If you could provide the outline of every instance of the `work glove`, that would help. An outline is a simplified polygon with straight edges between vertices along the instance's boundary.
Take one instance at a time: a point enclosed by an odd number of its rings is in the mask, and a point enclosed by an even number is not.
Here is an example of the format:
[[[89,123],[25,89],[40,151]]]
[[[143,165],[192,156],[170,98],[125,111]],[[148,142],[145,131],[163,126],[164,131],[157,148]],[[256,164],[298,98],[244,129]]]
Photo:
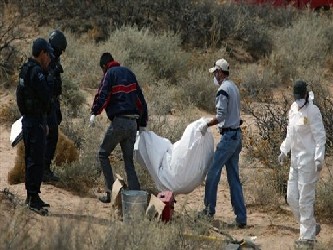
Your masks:
[[[282,166],[285,161],[286,161],[287,157],[288,156],[284,153],[282,151],[278,157],[278,161],[281,166]]]
[[[315,166],[316,172],[320,172],[322,169],[322,163],[319,161],[315,161]]]
[[[91,115],[90,118],[89,128],[90,127],[94,127],[95,125],[95,115]]]
[[[207,123],[203,124],[202,123],[199,127],[199,131],[201,132],[202,136],[206,136],[205,135],[207,131],[208,127]]]

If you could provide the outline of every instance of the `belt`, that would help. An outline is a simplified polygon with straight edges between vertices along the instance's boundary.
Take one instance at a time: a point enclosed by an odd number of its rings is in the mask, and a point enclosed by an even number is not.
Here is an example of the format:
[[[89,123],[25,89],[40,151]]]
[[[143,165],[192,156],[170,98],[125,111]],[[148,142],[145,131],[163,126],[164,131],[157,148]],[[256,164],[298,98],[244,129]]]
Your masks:
[[[126,119],[133,120],[137,120],[139,117],[135,115],[120,115],[115,117]]]
[[[220,134],[224,134],[225,132],[232,131],[238,131],[242,130],[238,127],[239,128],[233,128],[227,127],[229,128],[224,128],[220,129]]]

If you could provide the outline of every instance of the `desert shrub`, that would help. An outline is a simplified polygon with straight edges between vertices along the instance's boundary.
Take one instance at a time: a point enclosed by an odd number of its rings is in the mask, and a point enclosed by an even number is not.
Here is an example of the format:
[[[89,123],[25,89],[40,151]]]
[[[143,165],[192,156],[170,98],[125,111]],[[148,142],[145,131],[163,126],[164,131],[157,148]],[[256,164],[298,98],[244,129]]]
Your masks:
[[[152,73],[153,79],[147,79],[151,84],[154,79],[169,79],[171,84],[177,84],[178,78],[182,76],[183,72],[186,71],[187,56],[186,53],[181,50],[181,42],[179,36],[170,32],[160,35],[156,35],[147,29],[140,30],[134,27],[123,27],[116,30],[110,34],[110,38],[100,47],[105,48],[105,47],[114,48],[117,43],[119,51],[125,52],[122,58],[122,63],[132,68],[134,66],[140,64],[144,65],[143,72],[134,72],[142,77],[147,69],[149,73]]]
[[[77,89],[83,87],[98,88],[102,74],[101,69],[99,65],[99,60],[102,52],[96,49],[96,45],[92,42],[87,41],[70,32],[65,32],[68,44],[66,51],[62,56],[62,63],[64,71],[63,77],[71,89]],[[62,90],[66,91],[66,86],[64,86]]]
[[[252,55],[253,58],[257,60],[261,58],[262,57],[269,55],[272,51],[272,40],[268,32],[267,28],[263,25],[260,29],[257,28],[252,31],[249,29],[246,31],[248,32],[246,37],[244,38],[244,42],[248,52]]]
[[[250,6],[247,7],[250,8],[254,8],[253,12],[255,12],[254,16],[258,16],[268,28],[284,27],[284,28],[292,26],[293,22],[300,16],[300,11],[290,6],[285,8],[277,8],[273,6],[269,5],[262,5],[260,6],[254,5]]]
[[[8,172],[8,177],[7,179],[9,184],[13,184],[22,183],[25,181],[25,162],[24,158],[25,154],[25,149],[23,139],[21,142],[17,144],[16,149],[16,154],[14,167]]]
[[[83,45],[79,47],[75,46],[76,42],[74,37],[69,40],[74,44],[67,50],[64,62],[66,74],[71,76],[72,81],[80,86],[96,89],[99,85],[100,80],[102,76],[102,72],[99,66],[99,61],[100,57],[103,52],[109,52],[113,55],[114,59],[122,65],[129,67],[136,75],[139,82],[143,87],[146,84],[153,84],[158,79],[169,79],[172,84],[177,84],[178,80],[186,70],[187,54],[181,50],[179,36],[172,33],[165,33],[159,36],[151,32],[147,29],[140,30],[135,27],[121,27],[111,32],[107,40],[97,45],[91,42],[87,42]]]
[[[235,39],[241,41],[241,44],[256,58],[267,55],[271,52],[272,42],[266,27],[284,27],[288,26],[293,18],[292,12],[288,9],[263,8],[262,6],[244,5],[233,3],[218,4],[212,1],[194,1],[190,0],[182,1],[164,1],[160,0],[156,1],[141,1],[139,5],[134,2],[125,2],[117,0],[107,1],[103,1],[102,9],[100,1],[82,1],[78,4],[73,4],[73,1],[65,1],[60,5],[48,0],[43,2],[43,4],[34,4],[30,1],[27,1],[24,7],[25,9],[34,8],[34,10],[41,12],[46,15],[38,16],[41,24],[46,23],[51,20],[64,30],[68,30],[80,34],[90,32],[92,38],[96,41],[106,41],[111,33],[124,26],[132,27],[135,26],[140,30],[148,28],[153,32],[157,34],[162,34],[166,32],[179,33],[180,43],[186,47],[195,47],[204,48],[221,46],[225,41]],[[166,70],[161,70],[161,74],[171,74]],[[72,22],[65,22],[70,17]],[[65,4],[66,9],[62,8]]]
[[[14,74],[18,67],[21,62],[21,58],[22,56],[17,45],[17,41],[26,40],[28,35],[21,29],[20,24],[21,20],[21,16],[17,14],[17,6],[12,4],[7,4],[0,8],[0,87],[9,88],[17,85],[17,80],[14,80],[15,78]]]
[[[16,103],[16,99],[13,97],[13,99],[10,99],[9,102],[5,103],[3,103],[0,107],[0,122],[4,124],[10,125],[15,122],[15,120],[19,118],[21,116]]]
[[[276,75],[275,76],[270,68],[265,68],[261,69],[260,67],[255,64],[248,65],[243,69],[239,70],[239,74],[242,81],[241,85],[240,85],[242,97],[245,100],[254,100],[257,102],[270,102],[272,98],[274,87],[278,87],[279,80]]]
[[[194,228],[185,228],[190,222],[189,218],[184,216],[174,217],[173,223],[161,223],[155,220],[149,221],[148,219],[126,223],[126,224],[112,218],[104,219],[88,215],[84,211],[84,203],[82,210],[76,211],[75,217],[71,214],[58,214],[51,220],[36,220],[34,216],[29,216],[27,209],[17,208],[12,212],[7,214],[2,221],[0,228],[3,232],[0,236],[0,240],[3,249],[24,249],[28,248],[39,249],[101,249],[177,249],[221,249],[221,245],[224,246],[223,237],[216,237],[217,240],[212,241],[208,236],[206,240],[195,233],[197,223],[192,223]],[[209,226],[201,224],[201,228],[205,227],[208,234]]]
[[[280,151],[280,146],[286,135],[288,118],[289,104],[285,97],[282,104],[274,104],[273,100],[269,103],[264,104],[246,103],[243,109],[255,118],[255,126],[248,126],[244,132],[244,145],[248,151],[249,154],[256,158],[268,167],[273,167],[277,165],[277,157]]]
[[[178,92],[182,89],[178,87],[171,84],[166,80],[159,80],[153,85],[147,86],[144,93],[147,103],[149,116],[154,115],[168,115],[173,114],[177,110],[182,110],[183,108],[181,100],[178,96]]]
[[[260,162],[265,167],[271,168],[269,178],[260,180],[255,177],[256,181],[261,181],[260,186],[256,185],[255,196],[256,202],[265,202],[267,197],[264,195],[266,188],[268,193],[277,193],[283,195],[286,193],[286,185],[288,178],[288,169],[279,165],[277,158],[280,152],[280,146],[286,135],[288,117],[287,113],[289,109],[289,105],[284,97],[284,103],[278,104],[271,100],[271,103],[264,103],[258,104],[246,102],[243,109],[254,117],[254,124],[249,124],[245,123],[243,127],[243,145],[246,150],[246,153],[249,158],[254,158]]]
[[[61,181],[57,186],[65,189],[78,195],[83,196],[87,196],[91,195],[91,189],[95,187],[99,180],[99,176],[100,172],[98,172],[98,167],[96,164],[96,157],[92,157],[86,156],[88,157],[81,157],[78,161],[70,163],[66,163],[60,168],[56,168],[55,171],[61,180]]]
[[[68,138],[61,130],[59,130],[58,141],[56,147],[56,151],[54,159],[54,164],[58,166],[60,166],[64,164],[65,163],[70,163],[78,160],[79,156],[79,151],[76,147],[73,141]]]
[[[262,56],[270,54],[272,47],[272,42],[269,33],[267,32],[266,25],[258,18],[254,18],[257,7],[246,5],[240,5],[232,3],[227,3],[219,6],[212,6],[207,16],[201,4],[197,6],[198,13],[194,18],[202,17],[202,22],[197,25],[196,29],[205,30],[209,30],[205,36],[199,33],[201,36],[196,36],[192,38],[197,42],[193,45],[200,47],[220,47],[222,44],[231,40],[236,40],[240,41],[243,47],[256,59]],[[191,31],[195,36],[195,32]],[[206,41],[202,41],[202,39],[206,39]]]
[[[184,110],[184,114],[181,116],[163,115],[157,115],[153,117],[152,118],[149,123],[149,128],[153,131],[158,135],[162,137],[164,137],[171,141],[171,143],[173,143],[179,140],[183,134],[184,131],[188,124],[194,120],[196,119],[194,118],[193,120],[193,115],[191,115],[189,110],[186,111],[188,112],[187,114]]]
[[[308,13],[299,17],[290,27],[278,30],[273,35],[274,47],[274,51],[270,57],[270,65],[276,74],[280,76],[281,83],[288,83],[290,79],[297,78],[300,73],[305,69],[311,72],[322,66],[323,63],[331,46],[331,41],[329,40],[330,34],[329,30],[332,28],[332,24],[329,19],[322,16],[318,16],[312,13]],[[312,38],[316,36],[316,40]],[[307,34],[312,34],[311,37]]]
[[[80,141],[74,141],[79,149],[80,155],[78,160],[74,162],[70,163],[66,163],[59,167],[55,168],[55,171],[59,176],[61,180],[60,186],[68,190],[81,195],[89,195],[90,189],[94,187],[99,183],[99,179],[101,171],[99,164],[97,160],[97,156],[98,146],[100,142],[100,137],[102,136],[99,123],[93,128],[88,128],[88,123],[84,123],[84,119],[78,119],[78,120],[69,122],[67,121],[64,127],[68,128],[63,130],[67,133],[69,138],[74,137],[73,133],[80,138]]]
[[[98,116],[94,127],[89,127],[89,112],[86,111],[82,113],[80,113],[76,119],[68,117],[67,110],[64,110],[63,115],[63,120],[60,126],[60,128],[65,135],[72,141],[79,153],[79,159],[73,163],[68,162],[58,167],[54,167],[55,172],[59,175],[61,182],[58,186],[83,196],[91,194],[91,189],[97,186],[100,186],[101,182],[100,178],[101,170],[97,155],[98,149],[107,126],[108,122],[106,117],[102,115]],[[70,152],[64,152],[65,154]]]
[[[84,93],[80,90],[80,86],[79,86],[73,81],[67,78],[63,78],[62,84],[63,83],[61,99],[62,105],[66,107],[67,115],[70,117],[77,117],[82,111],[82,107],[86,100],[85,99]]]
[[[324,24],[323,30],[324,28],[323,33],[324,33],[323,37],[325,41],[327,41],[328,48],[328,52],[331,53],[333,52],[333,44],[330,42],[328,41],[332,41],[333,37],[333,27],[332,25],[326,26]]]
[[[274,169],[270,169],[259,167],[254,172],[247,176],[250,181],[247,181],[244,186],[244,190],[246,194],[248,204],[264,206],[265,207],[275,207],[281,205],[281,195],[286,194],[286,190],[284,186],[288,177],[288,171],[286,168],[282,168],[278,167]],[[277,175],[284,175],[280,176]]]
[[[333,206],[333,196],[332,192],[333,184],[333,177],[331,172],[329,172],[328,176],[330,177],[326,178],[321,178],[317,185],[316,196],[316,213],[319,218],[325,220],[332,222]]]
[[[1,197],[2,202],[0,207],[1,215],[1,220],[0,229],[2,233],[0,235],[1,248],[4,249],[12,249],[10,248],[21,249],[28,248],[32,246],[32,239],[31,234],[27,228],[27,224],[28,225],[32,223],[32,219],[25,215],[26,209],[21,207],[17,207],[14,209],[7,204],[5,199]]]
[[[79,155],[78,151],[73,142],[66,137],[60,130],[59,135],[58,143],[56,148],[55,155],[53,163],[58,166],[62,166],[66,163],[70,163],[78,160]],[[25,149],[24,145],[23,140],[16,146],[16,151],[15,162],[14,167],[9,171],[8,176],[8,182],[11,184],[23,183],[25,179],[25,158],[24,160],[25,153]]]
[[[217,87],[213,83],[213,76],[210,74],[209,76],[207,69],[203,70],[204,69],[191,69],[188,73],[188,77],[181,80],[177,98],[175,101],[178,103],[182,103],[182,105],[192,105],[198,108],[211,112],[215,112],[215,98]]]

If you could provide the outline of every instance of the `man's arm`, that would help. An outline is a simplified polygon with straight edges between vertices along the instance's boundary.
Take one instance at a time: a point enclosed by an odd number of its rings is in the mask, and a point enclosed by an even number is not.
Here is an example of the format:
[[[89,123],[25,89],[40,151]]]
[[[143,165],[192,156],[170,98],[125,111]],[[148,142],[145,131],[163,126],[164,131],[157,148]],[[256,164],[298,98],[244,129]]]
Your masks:
[[[112,93],[109,90],[109,77],[107,73],[106,73],[103,78],[100,85],[98,92],[95,96],[91,111],[91,114],[95,115],[99,115],[107,105]]]

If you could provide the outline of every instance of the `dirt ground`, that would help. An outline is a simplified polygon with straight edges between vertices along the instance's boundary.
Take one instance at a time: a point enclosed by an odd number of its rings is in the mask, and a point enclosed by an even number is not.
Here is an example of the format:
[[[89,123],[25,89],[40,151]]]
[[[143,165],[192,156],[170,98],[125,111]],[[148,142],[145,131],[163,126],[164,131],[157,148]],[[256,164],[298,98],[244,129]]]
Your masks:
[[[228,229],[228,233],[238,240],[251,237],[255,237],[255,243],[260,245],[260,249],[269,250],[278,250],[293,249],[293,245],[299,234],[299,227],[292,215],[288,207],[282,205],[280,211],[264,211],[259,207],[247,203],[248,219],[248,225],[246,229],[238,229],[232,228]],[[50,212],[53,216],[45,217],[35,214],[36,220],[49,220],[62,217],[79,219],[83,216],[104,220],[111,217],[111,206],[100,202],[95,198],[82,198],[74,195],[64,190],[48,184],[42,184],[41,198],[51,204]],[[7,187],[13,193],[22,199],[25,199],[25,189],[24,184],[9,185],[7,181],[7,175],[10,169],[14,166],[14,162],[16,154],[16,148],[12,148],[9,141],[10,128],[0,124],[0,191]],[[234,217],[230,203],[229,189],[227,185],[225,172],[223,171],[219,187],[218,196],[217,213],[212,226],[218,226],[222,223],[229,223],[233,221]],[[203,207],[204,186],[202,184],[191,193],[186,195],[178,195],[176,198],[175,212],[181,212],[185,208],[187,212],[200,211]],[[322,230],[317,239],[320,245],[325,244],[331,241],[333,237],[333,224],[322,224]],[[248,167],[241,156],[240,168],[242,173],[249,171],[255,171],[250,165]],[[218,135],[214,133],[216,143]]]

